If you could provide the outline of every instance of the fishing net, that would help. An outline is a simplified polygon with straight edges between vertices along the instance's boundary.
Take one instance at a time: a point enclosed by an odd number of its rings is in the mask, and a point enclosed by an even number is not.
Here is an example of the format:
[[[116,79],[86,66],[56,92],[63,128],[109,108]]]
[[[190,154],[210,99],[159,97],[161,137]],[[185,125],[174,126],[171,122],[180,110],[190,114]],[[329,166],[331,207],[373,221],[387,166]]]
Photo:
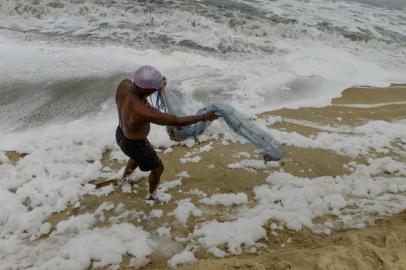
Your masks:
[[[270,161],[277,161],[281,159],[284,153],[282,144],[265,131],[254,124],[231,106],[223,103],[213,103],[215,104],[210,104],[199,110],[196,114],[203,114],[213,110],[222,118],[232,131],[248,140],[253,145],[262,153],[265,162]],[[207,129],[210,124],[211,123],[202,121],[191,125],[178,127],[168,126],[167,129],[170,138],[175,141],[181,141],[190,138],[198,139],[196,138]],[[178,116],[186,116],[182,108],[180,95],[171,90],[162,91],[157,98],[157,106],[162,108],[169,113]]]

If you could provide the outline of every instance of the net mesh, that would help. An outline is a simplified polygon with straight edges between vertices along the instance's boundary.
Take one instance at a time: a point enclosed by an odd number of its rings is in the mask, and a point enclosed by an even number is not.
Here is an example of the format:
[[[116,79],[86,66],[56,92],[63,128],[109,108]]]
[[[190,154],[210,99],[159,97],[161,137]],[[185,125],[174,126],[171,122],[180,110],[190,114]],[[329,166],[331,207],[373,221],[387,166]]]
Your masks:
[[[213,103],[215,104],[210,104],[199,110],[196,114],[203,114],[213,110],[222,118],[232,131],[246,139],[260,151],[265,161],[277,161],[281,159],[284,153],[284,150],[282,144],[265,131],[254,124],[231,106],[223,103]],[[191,125],[178,127],[168,126],[167,129],[170,138],[175,141],[181,141],[190,138],[198,139],[196,138],[207,129],[210,124],[211,123],[202,121]],[[179,116],[184,116],[186,115],[182,109],[181,102],[181,97],[175,91],[167,90],[161,94],[160,98],[166,112]]]

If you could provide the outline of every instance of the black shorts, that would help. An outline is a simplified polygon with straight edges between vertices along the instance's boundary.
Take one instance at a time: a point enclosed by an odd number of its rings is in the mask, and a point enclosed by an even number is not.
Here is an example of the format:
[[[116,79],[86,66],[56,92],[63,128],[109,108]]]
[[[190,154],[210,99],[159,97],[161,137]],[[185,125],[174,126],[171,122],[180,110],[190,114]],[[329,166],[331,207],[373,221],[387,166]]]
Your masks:
[[[142,171],[148,171],[153,170],[159,167],[162,163],[154,149],[146,138],[139,140],[131,140],[125,137],[123,131],[119,125],[116,130],[116,141],[119,146],[123,152],[123,153],[136,162],[136,163]]]

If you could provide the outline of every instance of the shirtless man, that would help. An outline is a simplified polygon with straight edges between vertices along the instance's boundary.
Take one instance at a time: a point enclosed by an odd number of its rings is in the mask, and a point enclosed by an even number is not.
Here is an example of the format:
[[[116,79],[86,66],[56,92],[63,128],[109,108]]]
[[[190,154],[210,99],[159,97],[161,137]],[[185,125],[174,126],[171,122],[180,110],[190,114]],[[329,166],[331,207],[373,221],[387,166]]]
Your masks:
[[[189,125],[201,121],[211,121],[217,118],[216,114],[212,111],[202,115],[179,117],[162,112],[149,104],[147,97],[157,91],[162,91],[165,84],[165,79],[159,71],[150,66],[142,66],[135,72],[133,81],[127,79],[122,81],[117,88],[116,97],[116,101],[119,119],[119,125],[116,130],[116,141],[122,150],[129,158],[123,176],[123,180],[138,167],[143,171],[151,171],[149,178],[149,194],[147,199],[154,200],[156,199],[154,192],[157,188],[162,173],[164,169],[162,162],[149,142],[147,138],[150,131],[150,123],[161,125],[178,126]]]

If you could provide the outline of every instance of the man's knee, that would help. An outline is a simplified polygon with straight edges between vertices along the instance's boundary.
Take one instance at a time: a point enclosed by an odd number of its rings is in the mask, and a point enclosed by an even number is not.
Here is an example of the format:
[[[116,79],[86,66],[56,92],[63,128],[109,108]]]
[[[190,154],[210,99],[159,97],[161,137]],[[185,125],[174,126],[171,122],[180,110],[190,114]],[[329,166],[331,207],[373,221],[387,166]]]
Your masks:
[[[160,173],[162,173],[165,169],[164,165],[161,160],[161,163],[158,168]]]
[[[161,160],[159,167],[156,169],[158,174],[160,175],[160,173],[161,175],[164,170],[164,166]]]

